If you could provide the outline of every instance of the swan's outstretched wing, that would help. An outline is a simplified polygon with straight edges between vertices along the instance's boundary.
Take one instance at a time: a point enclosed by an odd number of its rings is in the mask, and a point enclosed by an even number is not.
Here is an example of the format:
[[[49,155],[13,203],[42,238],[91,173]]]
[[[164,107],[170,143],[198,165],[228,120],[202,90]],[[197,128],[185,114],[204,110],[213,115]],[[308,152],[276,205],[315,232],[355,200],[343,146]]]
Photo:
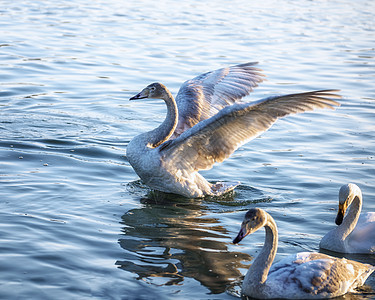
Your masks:
[[[215,162],[221,162],[232,154],[238,147],[259,135],[268,129],[277,119],[288,115],[312,110],[316,108],[332,108],[339,103],[329,98],[339,98],[341,97],[333,93],[337,90],[324,90],[320,91],[269,97],[252,103],[236,103],[223,109],[216,115],[208,119],[203,121],[186,131],[176,139],[168,141],[160,146],[160,152],[163,158],[164,163],[172,165],[177,169],[193,172],[194,171],[211,168]]]
[[[185,82],[181,87],[176,97],[176,101],[179,112],[178,124],[174,133],[173,138],[177,137],[183,132],[192,127],[201,121],[209,118],[215,115],[223,108],[234,103],[251,92],[253,88],[263,81],[263,74],[260,73],[261,70],[254,67],[256,62],[247,63],[220,69],[202,74],[192,79]]]

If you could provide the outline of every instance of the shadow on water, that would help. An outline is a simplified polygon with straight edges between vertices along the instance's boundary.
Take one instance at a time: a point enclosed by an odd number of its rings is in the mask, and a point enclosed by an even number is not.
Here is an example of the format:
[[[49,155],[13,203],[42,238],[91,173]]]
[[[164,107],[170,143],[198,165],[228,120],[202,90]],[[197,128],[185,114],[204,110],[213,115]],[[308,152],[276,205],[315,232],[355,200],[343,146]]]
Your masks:
[[[118,242],[125,251],[124,257],[116,262],[119,268],[137,274],[138,278],[156,285],[181,285],[185,277],[194,278],[215,294],[224,292],[228,286],[241,277],[240,268],[247,268],[252,257],[245,253],[230,251],[229,246],[233,237],[228,232],[220,218],[224,214],[233,212],[235,204],[239,209],[243,208],[244,203],[240,201],[236,204],[233,193],[221,199],[188,199],[174,195],[155,192],[150,192],[147,196],[141,198],[142,207],[130,210],[122,216],[123,236]]]

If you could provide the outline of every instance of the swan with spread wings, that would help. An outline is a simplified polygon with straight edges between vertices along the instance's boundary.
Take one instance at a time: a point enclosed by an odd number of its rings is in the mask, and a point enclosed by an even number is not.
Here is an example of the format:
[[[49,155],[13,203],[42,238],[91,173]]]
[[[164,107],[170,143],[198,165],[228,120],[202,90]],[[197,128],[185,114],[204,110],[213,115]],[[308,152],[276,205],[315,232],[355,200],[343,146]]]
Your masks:
[[[340,104],[331,98],[341,98],[335,94],[336,90],[324,90],[302,93],[268,97],[254,102],[245,103],[238,100],[249,94],[264,78],[259,69],[254,67],[255,63],[245,63],[205,73],[185,82],[181,87],[175,99],[167,88],[162,83],[152,83],[130,99],[157,98],[165,101],[167,108],[167,114],[163,123],[154,130],[141,134],[132,139],[127,147],[127,156],[128,160],[142,181],[153,189],[169,193],[173,193],[193,198],[209,195],[218,196],[234,189],[240,183],[236,182],[224,182],[210,183],[197,171],[211,168],[215,162],[221,162],[228,157],[239,147],[269,129],[277,119],[292,114],[313,110],[317,108],[332,108]]]

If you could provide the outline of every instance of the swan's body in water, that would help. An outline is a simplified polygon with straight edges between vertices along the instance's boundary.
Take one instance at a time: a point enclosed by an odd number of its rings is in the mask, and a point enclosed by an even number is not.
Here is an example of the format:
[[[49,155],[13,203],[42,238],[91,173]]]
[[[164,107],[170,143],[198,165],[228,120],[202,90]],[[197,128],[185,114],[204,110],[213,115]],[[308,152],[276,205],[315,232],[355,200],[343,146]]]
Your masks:
[[[355,184],[349,183],[341,187],[339,193],[339,208],[335,223],[340,226],[338,226],[326,234],[322,239],[320,243],[320,248],[343,253],[352,253],[375,254],[375,212],[370,212],[361,214],[362,202],[362,193],[359,187]],[[347,215],[344,214],[349,206],[349,209]]]
[[[331,298],[345,294],[364,284],[369,275],[375,270],[375,267],[368,264],[364,264],[343,258],[338,258],[319,253],[303,252],[288,256],[277,263],[272,265],[274,259],[277,251],[278,237],[278,233],[276,224],[274,220],[268,213],[261,209],[255,208],[249,210],[246,214],[238,236],[234,239],[233,243],[237,243],[242,240],[245,236],[254,232],[265,226],[266,236],[263,248],[250,267],[243,281],[242,290],[243,294],[254,298],[263,299],[281,298],[288,299],[310,299]]]
[[[214,184],[209,183],[198,171],[211,168],[215,162],[221,162],[232,154],[238,147],[256,137],[268,129],[277,119],[287,115],[312,110],[316,108],[332,108],[339,103],[328,98],[341,98],[334,94],[335,90],[318,91],[280,96],[273,96],[250,103],[238,103],[240,99],[250,93],[254,87],[263,80],[259,69],[254,68],[254,63],[247,63],[217,70],[200,75],[193,79],[185,82],[181,87],[175,100],[166,87],[160,83],[152,83],[129,100],[148,98],[159,98],[164,100],[167,106],[167,113],[166,118],[162,124],[154,130],[139,135],[130,141],[127,147],[127,158],[134,169],[143,182],[154,189],[165,192],[178,194],[188,197],[202,197],[208,195],[220,195],[233,189],[239,182],[227,183],[221,182]]]

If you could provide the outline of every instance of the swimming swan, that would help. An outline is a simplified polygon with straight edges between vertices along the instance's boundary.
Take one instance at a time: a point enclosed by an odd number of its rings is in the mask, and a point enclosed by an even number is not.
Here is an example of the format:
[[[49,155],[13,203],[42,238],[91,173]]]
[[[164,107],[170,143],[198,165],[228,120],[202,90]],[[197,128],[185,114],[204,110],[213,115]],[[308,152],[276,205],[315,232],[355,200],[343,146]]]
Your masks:
[[[247,95],[263,80],[259,69],[253,67],[255,63],[246,63],[205,73],[185,82],[181,87],[175,100],[167,88],[161,83],[152,83],[130,99],[157,98],[164,100],[167,107],[167,114],[163,123],[154,130],[141,134],[132,139],[127,147],[127,156],[128,160],[142,181],[153,189],[165,192],[178,194],[188,197],[202,197],[206,195],[220,195],[235,188],[239,183],[227,183],[221,182],[214,184],[209,183],[198,171],[211,168],[215,162],[221,162],[228,157],[241,145],[253,139],[268,129],[277,119],[290,114],[299,113],[317,108],[332,108],[340,103],[327,98],[341,98],[335,94],[336,90],[326,90],[280,96],[273,96],[250,103],[239,103],[238,100]]]
[[[352,253],[375,254],[375,212],[370,212],[361,214],[362,200],[362,194],[360,189],[356,184],[349,183],[341,187],[339,193],[339,208],[335,223],[340,226],[338,226],[326,234],[322,239],[320,243],[320,248],[343,253]],[[345,217],[345,212],[349,206],[348,214]]]
[[[238,243],[247,235],[252,233],[265,226],[266,236],[263,248],[250,267],[244,279],[242,287],[242,293],[247,296],[262,299],[282,298],[287,299],[309,299],[330,298],[342,295],[355,289],[363,284],[367,278],[375,269],[375,267],[368,264],[364,264],[343,258],[338,258],[319,253],[303,252],[291,255],[272,265],[274,259],[276,254],[278,241],[278,233],[276,224],[274,220],[268,213],[261,209],[255,208],[249,210],[246,214],[241,226],[241,230],[233,241],[233,243]]]

